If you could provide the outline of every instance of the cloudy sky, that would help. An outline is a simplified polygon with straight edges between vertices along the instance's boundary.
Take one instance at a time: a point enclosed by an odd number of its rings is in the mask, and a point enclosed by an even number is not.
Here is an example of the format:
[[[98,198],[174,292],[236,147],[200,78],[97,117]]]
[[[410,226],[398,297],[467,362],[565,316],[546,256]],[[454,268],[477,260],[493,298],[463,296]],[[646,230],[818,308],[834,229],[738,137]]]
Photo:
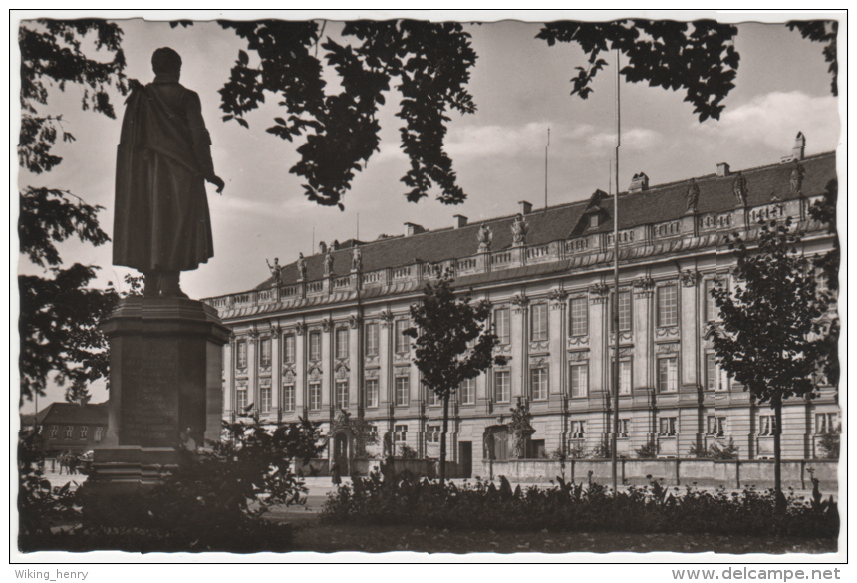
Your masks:
[[[215,170],[227,182],[222,197],[208,186],[216,256],[198,270],[182,275],[183,289],[194,299],[236,292],[254,287],[269,275],[265,258],[289,264],[300,252],[312,253],[312,242],[343,240],[357,235],[364,240],[404,233],[403,222],[416,222],[430,229],[452,225],[453,214],[463,214],[472,221],[515,212],[519,200],[530,200],[538,209],[544,205],[546,133],[550,127],[547,180],[549,205],[587,198],[597,187],[608,191],[615,133],[615,82],[613,62],[601,74],[588,101],[569,95],[574,67],[584,64],[582,52],[573,45],[550,46],[534,38],[540,24],[510,21],[466,26],[478,57],[468,87],[478,107],[474,115],[452,114],[445,143],[468,201],[459,206],[445,206],[430,198],[415,204],[406,202],[401,178],[409,166],[398,145],[397,101],[392,94],[380,116],[383,143],[344,199],[345,212],[306,201],[299,179],[287,171],[296,160],[295,146],[263,132],[277,115],[285,117],[272,102],[248,116],[250,130],[221,121],[218,94],[243,43],[233,34],[208,21],[173,30],[165,23],[138,19],[122,21],[128,75],[144,82],[151,81],[150,56],[155,48],[169,45],[183,56],[182,84],[199,93],[212,142]],[[830,81],[820,44],[805,41],[782,24],[739,23],[736,47],[741,56],[737,79],[720,120],[700,124],[681,93],[623,83],[620,188],[626,189],[633,174],[644,170],[653,185],[712,172],[721,160],[737,169],[775,162],[788,153],[799,130],[807,137],[807,154],[836,150],[840,139],[838,102],[829,92]],[[112,236],[115,156],[121,128],[122,98],[115,97],[119,121],[79,109],[79,94],[54,92],[48,113],[62,113],[77,142],[57,147],[66,160],[54,170],[42,176],[20,174],[19,184],[68,188],[91,203],[102,205],[101,225]],[[110,248],[67,243],[63,259],[102,266],[99,284],[121,280],[127,269],[112,267]],[[335,36],[340,27],[331,22],[324,34]],[[757,19],[752,16],[720,16],[733,21]],[[33,273],[34,268],[22,262],[18,270]],[[795,18],[767,14],[766,20]],[[545,15],[523,15],[533,21]],[[710,12],[691,16],[712,18]]]

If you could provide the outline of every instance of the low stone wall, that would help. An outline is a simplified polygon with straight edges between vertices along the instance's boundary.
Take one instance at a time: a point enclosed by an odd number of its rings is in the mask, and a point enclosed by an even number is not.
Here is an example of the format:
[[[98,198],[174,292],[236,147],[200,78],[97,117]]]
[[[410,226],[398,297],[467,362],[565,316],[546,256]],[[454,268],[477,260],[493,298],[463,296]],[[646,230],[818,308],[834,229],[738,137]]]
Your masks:
[[[313,458],[307,464],[297,459],[294,463],[294,471],[297,475],[305,477],[320,476],[330,476],[329,466],[329,462],[327,459],[319,458]]]
[[[434,460],[416,459],[395,459],[392,464],[396,474],[408,471],[417,477],[436,477],[437,469],[437,464]],[[295,473],[304,477],[317,476],[329,477],[330,473],[329,460],[322,458],[315,458],[306,463],[296,460],[294,469]],[[364,459],[360,460],[352,460],[350,476],[366,476],[373,471],[381,472],[381,460],[375,459]],[[459,478],[463,477],[460,466],[453,462],[446,462],[446,478]],[[344,468],[343,475],[348,475]]]
[[[624,484],[642,485],[650,482],[649,476],[669,485],[723,486],[730,489],[753,485],[759,489],[774,486],[774,460],[716,460],[692,458],[688,459],[620,459],[617,468],[619,481]],[[474,463],[473,474],[483,479],[491,479],[503,474],[512,482],[538,483],[553,480],[558,476],[564,476],[567,480],[579,483],[589,481],[591,472],[592,481],[607,484],[612,481],[612,465],[609,459],[566,460],[564,464],[557,460],[535,459],[499,461],[484,460]],[[783,488],[812,489],[810,470],[813,470],[821,488],[827,490],[836,490],[838,486],[838,462],[831,460],[789,460],[780,462]]]

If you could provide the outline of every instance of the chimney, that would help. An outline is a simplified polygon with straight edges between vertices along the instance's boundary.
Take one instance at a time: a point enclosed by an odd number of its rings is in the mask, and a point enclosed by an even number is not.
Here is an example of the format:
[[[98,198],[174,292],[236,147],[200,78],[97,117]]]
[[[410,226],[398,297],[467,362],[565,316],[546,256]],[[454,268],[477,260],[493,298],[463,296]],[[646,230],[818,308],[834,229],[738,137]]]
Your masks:
[[[644,191],[648,189],[649,183],[649,178],[645,173],[641,172],[633,176],[631,184],[629,188],[629,192]]]
[[[404,223],[407,228],[407,235],[410,236],[421,233],[425,232],[425,228],[421,225],[410,222]]]
[[[320,255],[321,254],[325,254],[327,251],[327,246],[325,242],[324,241],[320,241],[318,246]]]
[[[525,215],[530,213],[532,209],[532,205],[530,202],[526,201],[519,201],[520,209],[520,214]]]
[[[725,162],[721,162],[716,165],[717,168],[716,173],[716,177],[725,177],[730,175],[730,169],[729,164]]]
[[[454,226],[456,229],[464,226],[467,225],[468,218],[467,217],[460,214],[455,214],[457,215],[454,215],[455,222]]]
[[[805,155],[805,148],[806,140],[802,132],[798,132],[793,147],[793,158],[799,160],[803,160]]]
[[[333,251],[339,250],[340,246],[340,244],[338,240],[334,240],[332,244],[331,245]]]

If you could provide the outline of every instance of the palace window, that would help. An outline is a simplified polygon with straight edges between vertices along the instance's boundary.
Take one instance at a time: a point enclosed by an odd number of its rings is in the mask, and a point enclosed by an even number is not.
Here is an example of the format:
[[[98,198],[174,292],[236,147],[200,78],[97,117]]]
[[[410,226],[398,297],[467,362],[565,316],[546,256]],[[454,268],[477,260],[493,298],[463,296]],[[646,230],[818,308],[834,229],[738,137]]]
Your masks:
[[[239,387],[236,391],[236,410],[239,412],[243,412],[247,408],[248,404],[248,396],[246,387]]]
[[[499,345],[508,345],[510,342],[510,312],[509,308],[499,308],[494,310],[494,332],[498,338]]]
[[[344,409],[349,407],[349,384],[347,380],[341,380],[336,382],[336,409]]]
[[[408,425],[394,425],[394,441],[397,443],[405,443],[407,440]]]
[[[283,408],[285,412],[294,412],[296,405],[296,398],[295,385],[290,384],[283,387]]]
[[[759,415],[759,426],[758,435],[763,436],[770,436],[774,435],[776,425],[775,416],[773,415]]]
[[[72,426],[67,426],[65,431],[64,436],[67,439],[71,439],[73,436],[74,427]]]
[[[714,298],[712,293],[716,287],[716,281],[712,279],[705,280],[704,291],[705,321],[710,322],[717,320],[719,315]]]
[[[618,432],[617,437],[625,438],[629,437],[630,431],[630,419],[619,419],[618,427],[619,431]]]
[[[52,425],[54,426],[51,426],[50,434],[49,438],[56,438],[59,430],[59,427],[56,425]]]
[[[375,322],[371,322],[366,325],[366,339],[365,356],[378,356],[380,348],[379,323]]]
[[[426,439],[427,443],[436,444],[440,442],[441,429],[440,425],[427,425]]]
[[[709,416],[707,419],[707,434],[712,436],[721,437],[725,436],[726,432],[726,417]]]
[[[404,331],[409,328],[409,321],[406,319],[400,319],[395,321],[395,352],[400,354],[409,352],[409,343],[410,337],[404,335]]]
[[[620,358],[619,367],[619,395],[631,395],[632,369],[632,364],[630,356],[625,358]],[[613,372],[612,365],[615,361],[614,359],[611,363],[611,373],[610,371],[611,379]],[[610,395],[613,389],[611,384]]]
[[[461,382],[459,386],[459,403],[463,405],[471,405],[475,403],[475,392],[476,378],[471,379],[467,379]]]
[[[401,407],[407,407],[409,403],[409,377],[405,376],[395,377],[395,390],[396,406]]]
[[[619,293],[619,330],[623,332],[632,330],[632,295],[630,291],[624,291]]]
[[[677,423],[677,417],[664,417],[659,419],[659,431],[660,435],[668,436],[672,436],[676,435]]]
[[[586,298],[576,298],[571,300],[570,307],[570,327],[572,336],[582,336],[588,334],[588,304]]]
[[[540,303],[531,305],[530,339],[532,342],[543,341],[548,340],[548,304],[544,303]]]
[[[310,410],[316,411],[320,411],[322,408],[322,389],[320,383],[311,383],[309,387],[310,406]]]
[[[619,296],[618,314],[619,318],[619,328],[620,332],[632,331],[632,296],[630,291],[620,291]],[[614,327],[612,317],[612,312],[611,310],[610,321],[610,329],[612,333]],[[611,301],[615,301],[615,294],[611,294]]]
[[[427,400],[429,406],[441,406],[441,399],[436,392],[427,387]]]
[[[320,331],[314,331],[309,333],[309,361],[320,361],[322,352],[321,333]]]
[[[80,432],[80,436],[79,434],[80,439],[86,439],[86,438],[88,434],[88,426],[82,426]]]
[[[546,366],[539,366],[530,370],[531,392],[533,400],[547,400],[548,396],[548,370]]]
[[[236,368],[247,368],[247,345],[246,341],[242,340],[236,343]]]
[[[260,410],[261,413],[268,413],[271,411],[272,403],[272,390],[270,386],[264,386],[260,388],[260,397],[261,401]]]
[[[335,346],[336,358],[341,360],[349,358],[349,333],[347,328],[337,328],[335,335]]]
[[[726,390],[727,386],[722,377],[722,372],[716,361],[716,355],[713,353],[706,353],[706,389],[712,391],[719,391]]]
[[[270,367],[272,358],[272,342],[270,338],[265,338],[260,341],[260,359],[259,363],[261,367]]]
[[[586,420],[581,420],[579,421],[571,421],[571,437],[576,439],[585,438],[586,430]]]
[[[288,334],[284,336],[283,353],[283,363],[292,364],[296,362],[296,339],[294,334]]]
[[[662,286],[658,288],[658,326],[662,327],[677,326],[678,320],[677,286],[673,284]]]
[[[586,362],[575,362],[570,364],[569,371],[570,396],[573,398],[580,398],[588,396],[588,361]]]
[[[502,403],[509,402],[511,394],[510,393],[511,389],[510,382],[510,371],[495,371],[495,384],[494,389],[496,402]]]
[[[377,408],[379,405],[379,379],[368,379],[365,381],[366,397],[366,407],[373,408]]]
[[[658,389],[660,393],[676,392],[678,389],[678,368],[677,357],[673,356],[658,359]]]
[[[825,434],[838,432],[838,422],[837,424],[838,417],[837,413],[817,413],[815,416],[815,434]]]
[[[104,428],[102,427],[98,427],[95,429],[94,436],[94,441],[96,442],[100,442],[103,438]]]

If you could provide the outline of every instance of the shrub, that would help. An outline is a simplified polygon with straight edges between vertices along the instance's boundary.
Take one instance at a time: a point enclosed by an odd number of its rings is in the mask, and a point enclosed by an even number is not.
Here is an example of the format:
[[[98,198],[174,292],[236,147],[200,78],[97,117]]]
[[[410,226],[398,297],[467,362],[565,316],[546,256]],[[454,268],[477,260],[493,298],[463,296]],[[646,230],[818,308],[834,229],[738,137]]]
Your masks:
[[[817,443],[822,453],[822,457],[826,459],[839,459],[840,449],[840,443],[841,425],[839,425],[834,432],[829,432],[822,435]]]
[[[643,459],[652,458],[656,458],[658,453],[657,448],[656,442],[651,438],[647,443],[640,447],[635,450],[636,457]]]
[[[307,460],[320,452],[318,425],[303,420],[300,424],[282,426],[273,431],[267,430],[257,422],[253,425],[229,424],[224,427],[231,438],[221,443],[211,443],[207,450],[180,452],[180,463],[163,475],[161,483],[138,497],[103,495],[106,491],[100,477],[95,475],[73,493],[62,498],[64,514],[51,506],[48,523],[62,528],[38,529],[24,526],[36,522],[37,514],[22,512],[20,547],[25,551],[60,549],[64,550],[199,551],[213,550],[239,552],[276,551],[290,550],[291,527],[264,520],[263,516],[273,504],[302,504],[306,488],[292,471],[291,462],[296,458]],[[25,498],[38,491],[29,486]]]
[[[718,443],[712,443],[709,447],[709,457],[718,460],[730,460],[738,458],[739,447],[735,445],[732,437],[730,437],[726,445],[721,447]]]
[[[396,457],[399,459],[418,459],[418,452],[406,444],[402,444],[402,445],[398,447],[398,454]]]
[[[750,488],[741,493],[728,494],[722,489],[712,492],[700,491],[692,487],[667,489],[654,481],[649,487],[632,487],[615,495],[598,483],[583,485],[566,484],[561,477],[557,477],[558,486],[547,488],[530,487],[513,491],[503,479],[499,488],[492,482],[479,481],[463,485],[405,479],[383,480],[376,473],[367,478],[355,478],[352,484],[342,484],[327,500],[322,516],[325,521],[383,525],[390,524],[468,530],[481,530],[595,532],[651,533],[670,532],[723,534],[750,534],[764,536],[836,537],[840,528],[836,504],[832,500],[814,505],[792,495],[788,500],[787,512],[776,512],[774,490],[760,492]]]

